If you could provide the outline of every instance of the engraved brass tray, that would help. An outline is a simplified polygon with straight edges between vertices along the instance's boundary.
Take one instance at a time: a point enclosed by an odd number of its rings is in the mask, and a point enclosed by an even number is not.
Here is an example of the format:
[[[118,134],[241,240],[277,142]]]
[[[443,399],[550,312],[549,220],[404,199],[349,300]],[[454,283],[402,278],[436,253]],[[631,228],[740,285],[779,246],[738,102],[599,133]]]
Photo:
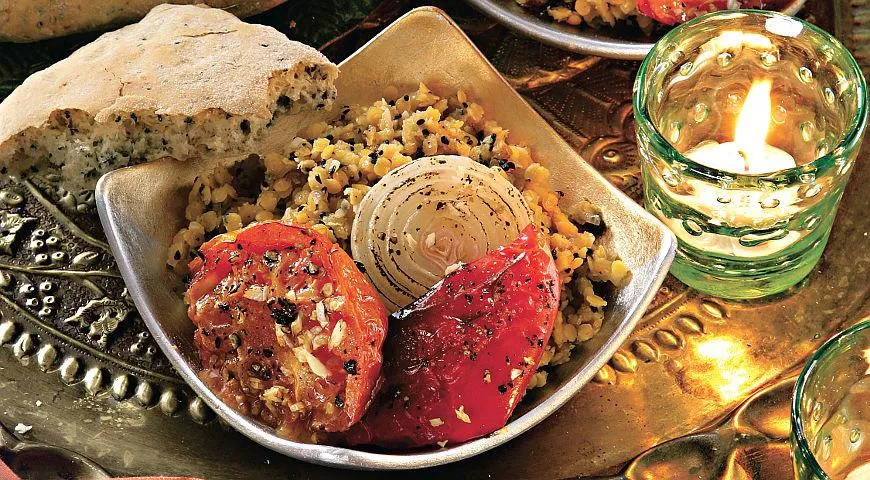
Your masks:
[[[870,315],[870,214],[866,191],[870,178],[870,151],[864,151],[857,162],[822,261],[807,280],[787,294],[760,302],[730,302],[696,293],[668,277],[636,330],[588,385],[552,416],[513,441],[463,462],[413,472],[415,478],[516,478],[553,479],[615,476],[622,479],[791,479],[788,448],[788,406],[795,370],[831,334]],[[49,183],[13,184],[0,178],[0,391],[0,422],[11,432],[18,423],[34,427],[25,434],[0,432],[0,458],[21,468],[74,472],[66,478],[106,478],[106,471],[114,475],[175,474],[217,479],[254,478],[403,478],[402,473],[355,473],[312,465],[271,452],[219,423],[204,402],[190,392],[168,364],[126,296],[113,259],[109,256],[91,197],[75,200]],[[434,1],[448,12],[507,79],[568,143],[613,184],[637,200],[641,194],[630,104],[631,87],[638,63],[572,55],[514,35],[457,0]],[[304,18],[329,18],[330,10],[346,12],[349,4],[368,11],[322,48],[335,61],[346,57],[385,25],[419,3],[403,0],[341,2],[322,0],[318,2],[295,2],[258,19],[299,38],[324,28],[305,23]],[[850,47],[867,74],[870,58],[869,6],[864,2],[809,0],[800,15],[836,35]],[[52,63],[94,36],[78,36],[30,45],[0,44],[0,91],[8,91],[30,72]],[[292,9],[311,4],[324,12],[304,16]]]

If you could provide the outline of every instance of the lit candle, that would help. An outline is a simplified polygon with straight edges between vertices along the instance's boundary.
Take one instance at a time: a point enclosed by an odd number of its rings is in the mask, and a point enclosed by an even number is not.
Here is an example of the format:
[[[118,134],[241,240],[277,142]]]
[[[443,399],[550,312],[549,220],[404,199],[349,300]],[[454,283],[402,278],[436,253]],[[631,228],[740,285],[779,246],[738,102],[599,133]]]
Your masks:
[[[765,80],[752,84],[736,123],[734,141],[721,144],[715,141],[705,141],[685,153],[684,156],[698,163],[717,170],[746,175],[770,173],[776,171],[796,167],[795,159],[786,152],[766,143],[771,115],[771,80]]]
[[[724,172],[746,175],[764,174],[795,167],[796,163],[791,154],[766,143],[771,117],[771,80],[756,81],[751,87],[737,119],[733,141],[724,143],[708,140],[685,152],[684,156],[699,164]],[[689,178],[685,180],[690,187],[687,194],[692,196],[684,202],[711,219],[710,224],[737,227],[767,228],[795,213],[798,209],[792,205],[797,198],[795,190],[768,192],[753,190],[725,190],[714,187],[704,182]],[[686,243],[708,252],[745,257],[759,257],[772,254],[789,246],[800,238],[799,232],[789,231],[783,236],[770,239],[758,246],[745,246],[733,237],[711,233],[693,235],[684,229],[679,219],[670,219],[671,229]]]

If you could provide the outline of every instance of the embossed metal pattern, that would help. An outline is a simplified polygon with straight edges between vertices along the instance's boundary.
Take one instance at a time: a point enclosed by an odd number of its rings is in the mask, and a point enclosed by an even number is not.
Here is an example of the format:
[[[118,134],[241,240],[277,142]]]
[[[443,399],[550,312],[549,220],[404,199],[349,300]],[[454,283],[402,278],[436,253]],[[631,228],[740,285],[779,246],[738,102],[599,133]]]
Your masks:
[[[789,294],[757,303],[727,302],[697,294],[668,277],[634,335],[624,343],[601,373],[564,407],[518,439],[466,462],[414,472],[416,478],[513,478],[556,479],[614,475],[618,478],[784,479],[791,476],[786,438],[772,434],[788,422],[789,385],[779,394],[759,397],[761,410],[739,408],[754,391],[778,384],[832,333],[862,318],[870,318],[870,255],[866,248],[870,222],[864,186],[870,182],[870,153],[865,148],[856,164],[853,180],[844,197],[823,260],[809,279]],[[98,358],[54,335],[51,331],[65,332],[99,353],[97,341],[61,322],[94,297],[61,296],[65,311],[43,331],[7,303],[0,302],[0,422],[11,428],[20,422],[34,427],[21,438],[69,449],[87,457],[115,475],[182,474],[217,478],[347,478],[347,472],[311,465],[276,454],[213,421],[198,422],[214,417],[206,405],[181,385],[118,367],[116,357],[130,364],[136,357],[128,354],[131,340],[146,329],[136,315],[125,319],[109,337],[107,355]],[[609,180],[635,198],[640,196],[638,163],[628,99],[637,64],[575,55],[514,35],[479,15],[459,0],[434,2],[447,9],[490,60],[560,134]],[[842,38],[868,73],[870,3],[809,0],[801,15]],[[62,43],[40,44],[11,51],[0,43],[0,87],[65,55]],[[330,43],[327,50],[334,59],[342,58],[409,6],[410,1],[388,0],[348,35]],[[13,213],[38,219],[50,228],[60,224],[22,185],[3,185],[26,198]],[[723,379],[715,352],[732,348],[743,357],[743,372]],[[766,412],[747,439],[734,433],[733,411]],[[93,208],[70,216],[86,233],[103,240]],[[84,372],[96,366],[104,369],[104,387],[94,397],[84,388]],[[29,267],[33,262],[14,244],[20,258],[0,253],[0,262]],[[146,370],[173,375],[159,350]],[[403,478],[402,474],[356,472],[354,478]],[[40,185],[44,196],[58,206],[63,195]],[[33,221],[18,231],[19,239],[30,238]],[[65,372],[76,371],[69,386],[62,378],[61,364]],[[15,456],[0,444],[0,456],[8,461]],[[710,470],[703,466],[708,459],[723,468]],[[287,23],[276,17],[268,21],[280,26]],[[26,299],[11,298],[24,309]],[[4,273],[17,276],[21,273],[0,269]],[[38,288],[39,279],[27,279]]]

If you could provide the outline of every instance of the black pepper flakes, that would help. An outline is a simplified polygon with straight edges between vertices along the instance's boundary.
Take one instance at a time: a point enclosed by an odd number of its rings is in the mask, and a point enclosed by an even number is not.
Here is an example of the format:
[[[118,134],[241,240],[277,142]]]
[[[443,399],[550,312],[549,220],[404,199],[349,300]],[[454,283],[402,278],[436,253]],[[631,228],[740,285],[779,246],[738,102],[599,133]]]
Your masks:
[[[357,361],[354,359],[348,359],[343,365],[344,370],[350,375],[357,375]]]
[[[298,311],[295,304],[284,298],[280,298],[269,304],[272,318],[274,319],[276,324],[284,326],[291,324],[296,318]]]

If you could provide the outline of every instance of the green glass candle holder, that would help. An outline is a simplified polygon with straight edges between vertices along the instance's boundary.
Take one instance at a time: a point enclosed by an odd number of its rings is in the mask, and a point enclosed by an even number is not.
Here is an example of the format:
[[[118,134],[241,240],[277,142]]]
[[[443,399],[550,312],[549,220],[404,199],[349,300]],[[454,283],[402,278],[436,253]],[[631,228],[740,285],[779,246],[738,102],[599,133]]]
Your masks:
[[[782,292],[808,275],[821,256],[864,135],[867,120],[865,79],[850,52],[829,34],[801,20],[772,12],[745,10],[709,13],[672,30],[657,43],[641,65],[634,87],[633,106],[641,163],[646,208],[673,230],[680,244],[670,272],[692,288],[725,298],[741,299],[756,298]],[[768,89],[759,98],[755,85],[767,82]],[[760,137],[741,141],[739,131],[746,137]]]
[[[800,480],[850,480],[870,478],[870,321],[864,321],[836,335],[822,346],[811,358],[797,380],[791,410],[791,448],[796,478]]]

